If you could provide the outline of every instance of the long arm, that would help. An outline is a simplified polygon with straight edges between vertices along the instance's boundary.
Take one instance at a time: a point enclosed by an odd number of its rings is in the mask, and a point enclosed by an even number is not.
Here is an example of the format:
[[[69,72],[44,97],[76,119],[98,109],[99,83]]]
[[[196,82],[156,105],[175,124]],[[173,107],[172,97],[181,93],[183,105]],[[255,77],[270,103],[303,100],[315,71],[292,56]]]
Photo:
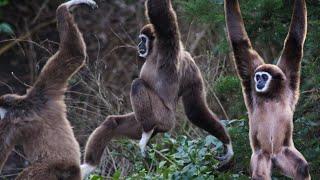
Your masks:
[[[245,92],[247,96],[247,103],[251,104],[251,99],[250,95],[251,91],[251,79],[255,69],[260,65],[264,63],[262,59],[258,54],[252,47],[251,43],[244,26],[243,19],[241,14],[238,0],[225,0],[225,5],[226,21],[227,25],[228,33],[232,46],[234,54],[235,61],[238,73],[242,81],[243,86]]]
[[[166,55],[160,58],[163,63],[171,63],[176,61],[177,57],[180,47],[180,34],[175,11],[172,7],[171,0],[147,0],[146,4],[147,14],[149,18],[151,24],[153,24],[155,31],[157,42],[156,40],[156,45],[158,50],[160,54],[164,54]]]
[[[83,2],[81,1],[70,1],[63,4],[58,7],[56,14],[57,21],[60,38],[60,46],[58,52],[53,56],[49,60],[44,67],[33,87],[31,93],[44,95],[49,96],[59,96],[63,94],[65,90],[67,85],[68,79],[82,67],[84,63],[86,56],[86,47],[82,35],[79,30],[75,23],[73,18],[68,9],[73,5],[77,5],[75,4]]]
[[[290,28],[287,37],[285,41],[284,48],[282,54],[278,63],[278,66],[283,70],[289,81],[291,89],[296,93],[298,92],[300,79],[300,70],[301,62],[303,55],[303,48],[306,36],[307,28],[307,15],[306,4],[305,0],[296,0],[294,4],[294,8]]]

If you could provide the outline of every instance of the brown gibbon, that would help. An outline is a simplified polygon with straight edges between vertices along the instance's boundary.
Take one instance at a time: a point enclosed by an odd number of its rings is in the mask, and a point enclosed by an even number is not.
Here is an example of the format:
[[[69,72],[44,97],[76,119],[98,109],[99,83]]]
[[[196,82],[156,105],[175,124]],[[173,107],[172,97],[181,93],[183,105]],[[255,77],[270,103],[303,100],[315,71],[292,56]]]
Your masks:
[[[34,85],[29,89],[25,95],[9,94],[0,97],[0,112],[1,116],[0,125],[0,171],[15,145],[22,145],[23,150],[30,165],[26,168],[18,175],[17,179],[22,180],[81,180],[80,165],[80,150],[79,145],[74,136],[72,128],[66,117],[66,106],[64,100],[64,94],[67,87],[68,81],[84,64],[86,56],[86,46],[82,36],[69,10],[79,4],[86,4],[95,7],[95,2],[91,0],[72,0],[62,4],[56,10],[57,26],[60,37],[60,44],[58,52],[50,58],[42,70]]]
[[[299,180],[306,179],[310,179],[308,164],[302,154],[295,148],[292,137],[293,127],[293,115],[299,96],[300,72],[301,62],[303,55],[303,48],[307,30],[307,13],[305,0],[295,0],[293,13],[289,32],[284,43],[284,47],[280,58],[277,65],[265,64],[264,61],[253,48],[245,29],[243,20],[241,14],[238,0],[225,0],[225,8],[228,33],[234,53],[234,58],[238,73],[242,83],[243,94],[249,115],[250,139],[252,151],[251,163],[252,179],[271,179],[272,167],[278,168],[284,175]]]
[[[99,163],[104,150],[107,144],[112,138],[119,137],[125,137],[133,139],[141,139],[139,144],[142,155],[145,155],[146,146],[150,138],[158,133],[167,132],[173,128],[175,121],[175,113],[178,100],[182,97],[185,112],[188,118],[192,123],[216,137],[223,143],[227,151],[224,156],[217,158],[221,161],[221,165],[229,162],[233,155],[232,144],[228,133],[223,125],[215,114],[208,108],[204,83],[200,70],[189,53],[184,48],[182,44],[176,15],[170,0],[147,0],[145,5],[146,7],[146,15],[150,23],[143,27],[139,37],[141,41],[138,47],[138,52],[140,57],[145,59],[139,77],[133,81],[130,94],[132,107],[134,112],[124,115],[118,115],[108,116],[106,120],[91,134],[87,143],[85,151],[84,163],[82,167],[87,174],[93,170]]]

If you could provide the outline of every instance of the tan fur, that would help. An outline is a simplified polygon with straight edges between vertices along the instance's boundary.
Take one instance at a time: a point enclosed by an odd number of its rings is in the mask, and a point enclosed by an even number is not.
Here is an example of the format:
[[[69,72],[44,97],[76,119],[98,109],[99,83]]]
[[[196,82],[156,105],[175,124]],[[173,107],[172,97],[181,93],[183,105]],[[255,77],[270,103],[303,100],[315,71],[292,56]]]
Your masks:
[[[296,0],[290,28],[281,57],[277,65],[265,64],[263,60],[252,47],[250,40],[246,32],[240,10],[239,4],[237,0],[225,0],[225,7],[228,32],[235,58],[235,62],[239,76],[242,82],[243,93],[249,114],[250,140],[253,153],[251,159],[252,179],[271,179],[271,173],[272,167],[276,167],[280,169],[283,174],[298,180],[306,179],[310,179],[308,164],[300,152],[296,150],[292,140],[293,122],[293,114],[299,95],[300,69],[300,65],[303,53],[303,47],[306,35],[307,24],[306,5],[305,0]],[[266,72],[273,76],[266,92],[257,92],[255,86],[254,75],[258,72]]]
[[[63,4],[57,8],[57,14],[58,30],[61,38],[59,50],[55,55],[50,58],[44,67],[33,87],[29,89],[25,95],[5,95],[0,97],[0,106],[8,110],[4,119],[0,121],[0,169],[1,169],[14,145],[21,144],[27,159],[32,164],[25,169],[16,179],[38,180],[42,179],[51,180],[81,180],[80,165],[80,151],[79,146],[74,136],[72,128],[66,117],[66,106],[64,100],[64,94],[69,78],[83,66],[86,55],[86,48],[82,36],[69,11],[66,5]]]
[[[171,0],[146,0],[146,13],[150,23],[141,29],[141,33],[149,37],[152,49],[149,53],[141,70],[139,78],[133,81],[131,91],[131,101],[134,113],[124,116],[116,116],[108,117],[106,121],[99,127],[94,132],[90,137],[86,147],[85,158],[85,163],[94,166],[98,165],[103,151],[106,145],[116,134],[121,136],[140,139],[143,132],[153,132],[154,135],[160,132],[167,132],[174,126],[175,120],[175,112],[178,101],[182,96],[186,114],[192,123],[201,128],[207,131],[222,141],[225,146],[230,145],[228,155],[221,159],[227,163],[231,158],[233,154],[230,138],[226,130],[216,115],[212,113],[207,104],[206,99],[206,94],[203,79],[200,71],[189,53],[184,50],[181,42],[179,29],[175,12],[172,7]],[[120,130],[120,123],[125,123],[132,128]],[[131,135],[126,135],[129,131]],[[113,124],[106,126],[104,124]],[[135,125],[131,125],[134,121]]]

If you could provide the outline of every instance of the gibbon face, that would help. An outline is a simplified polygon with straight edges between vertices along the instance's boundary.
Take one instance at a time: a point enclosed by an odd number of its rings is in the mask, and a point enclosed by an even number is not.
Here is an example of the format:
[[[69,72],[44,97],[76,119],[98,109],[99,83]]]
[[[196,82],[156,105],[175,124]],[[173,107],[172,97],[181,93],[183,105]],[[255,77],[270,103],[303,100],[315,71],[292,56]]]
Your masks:
[[[254,88],[257,94],[278,94],[284,87],[286,78],[283,72],[278,66],[269,64],[266,64],[259,66],[256,70],[254,74]]]
[[[146,58],[151,52],[153,47],[153,43],[155,38],[154,32],[154,28],[153,28],[152,24],[147,24],[149,25],[144,26],[141,31],[139,37],[140,43],[138,45],[138,49],[139,57]]]
[[[138,45],[138,52],[140,57],[146,58],[149,52],[149,36],[148,38],[145,34],[141,34],[139,35],[140,43]]]

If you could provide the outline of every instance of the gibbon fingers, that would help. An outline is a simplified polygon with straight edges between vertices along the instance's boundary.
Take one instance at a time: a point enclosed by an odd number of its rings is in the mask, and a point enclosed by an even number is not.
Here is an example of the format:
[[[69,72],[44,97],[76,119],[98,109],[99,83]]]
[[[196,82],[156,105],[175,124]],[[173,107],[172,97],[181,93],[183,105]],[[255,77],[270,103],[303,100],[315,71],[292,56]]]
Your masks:
[[[84,64],[86,56],[86,47],[82,36],[69,10],[79,4],[86,4],[96,8],[96,3],[91,0],[72,0],[62,4],[56,10],[57,25],[60,37],[60,44],[58,52],[50,58],[42,70],[34,85],[29,89],[25,95],[9,94],[0,97],[0,171],[15,145],[19,144],[23,146],[24,152],[30,165],[21,172],[16,179],[20,180],[24,179],[33,180],[81,180],[80,165],[80,152],[79,145],[75,138],[69,122],[66,117],[66,106],[64,100],[64,94],[69,80]]]
[[[303,48],[307,30],[307,13],[305,0],[295,0],[293,13],[289,32],[285,41],[281,56],[277,65],[265,64],[263,60],[253,48],[245,29],[241,14],[238,0],[225,0],[225,8],[228,33],[234,53],[234,58],[238,73],[242,83],[243,94],[249,115],[250,139],[252,151],[251,163],[252,179],[271,179],[271,171],[272,167],[276,167],[285,175],[298,180],[306,179],[310,179],[308,164],[303,156],[295,147],[292,139],[293,123],[293,115],[295,107],[299,97],[300,72],[301,62],[303,55]]]
[[[86,175],[90,173],[99,163],[103,152],[107,144],[112,138],[121,137],[125,137],[133,139],[140,139],[139,145],[143,156],[145,153],[145,148],[150,138],[158,133],[169,131],[174,126],[175,120],[175,110],[179,99],[181,96],[186,114],[190,121],[200,128],[205,130],[222,141],[227,151],[225,156],[218,158],[224,166],[233,156],[232,144],[228,133],[223,125],[218,118],[208,107],[206,99],[206,94],[203,79],[200,70],[189,53],[183,47],[181,40],[176,14],[172,7],[171,0],[147,0],[145,5],[146,7],[146,15],[150,23],[143,27],[139,36],[141,41],[138,46],[140,58],[145,58],[145,62],[141,70],[139,78],[133,81],[130,94],[132,106],[134,112],[124,115],[114,116],[109,116],[90,136],[85,149],[84,163],[81,168]]]

